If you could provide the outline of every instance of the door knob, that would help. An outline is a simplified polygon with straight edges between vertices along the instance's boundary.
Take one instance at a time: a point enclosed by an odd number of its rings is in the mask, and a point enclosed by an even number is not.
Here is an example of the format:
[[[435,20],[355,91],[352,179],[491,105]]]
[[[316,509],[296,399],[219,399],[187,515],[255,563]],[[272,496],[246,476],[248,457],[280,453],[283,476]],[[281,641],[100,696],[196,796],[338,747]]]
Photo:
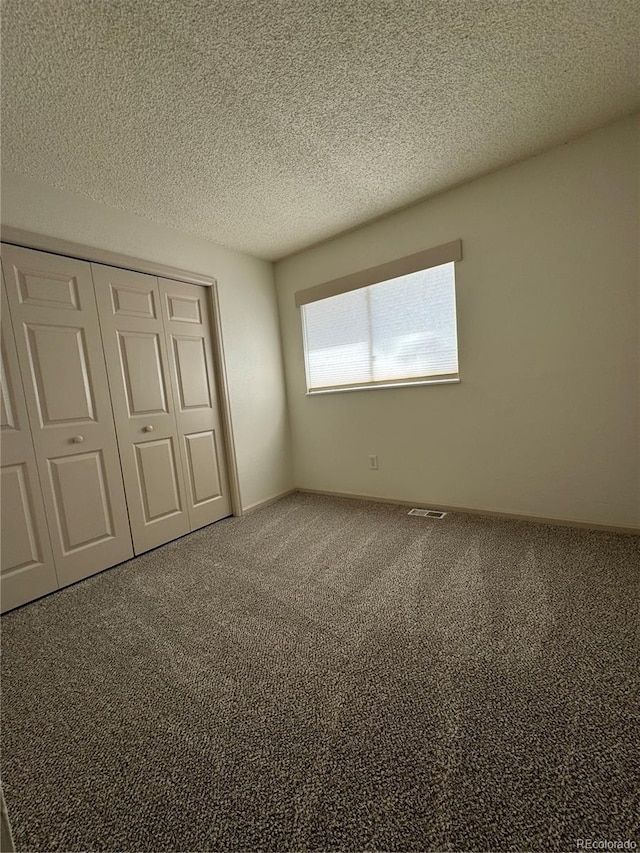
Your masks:
[[[149,432],[153,431],[154,428],[153,425],[146,425],[143,427],[143,431],[145,432]]]
[[[77,435],[72,438],[72,442],[75,443],[81,443],[85,440],[83,435]]]

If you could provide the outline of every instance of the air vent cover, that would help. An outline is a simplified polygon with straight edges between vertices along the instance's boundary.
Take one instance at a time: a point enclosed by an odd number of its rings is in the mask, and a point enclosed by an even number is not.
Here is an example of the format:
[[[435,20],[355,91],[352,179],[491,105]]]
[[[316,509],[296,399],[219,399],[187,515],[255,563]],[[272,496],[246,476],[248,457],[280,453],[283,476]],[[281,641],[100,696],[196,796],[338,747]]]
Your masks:
[[[414,516],[429,517],[427,518],[441,519],[445,517],[447,513],[443,511],[426,509],[412,508],[408,514]]]

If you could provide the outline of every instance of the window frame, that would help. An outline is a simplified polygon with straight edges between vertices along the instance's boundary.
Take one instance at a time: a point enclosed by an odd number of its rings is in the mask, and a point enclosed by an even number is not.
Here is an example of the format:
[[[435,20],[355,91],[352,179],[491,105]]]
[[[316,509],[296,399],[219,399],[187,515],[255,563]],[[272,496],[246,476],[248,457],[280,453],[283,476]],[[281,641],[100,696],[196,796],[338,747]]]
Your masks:
[[[456,384],[460,382],[458,339],[457,293],[456,285],[455,263],[462,260],[462,241],[458,239],[436,247],[299,291],[294,294],[296,304],[300,313],[305,376],[306,396],[315,396],[353,391],[411,387],[430,385]],[[312,389],[309,386],[309,366],[308,359],[309,351],[305,318],[304,306],[313,302],[320,301],[352,291],[361,289],[420,271],[454,262],[454,290],[456,353],[458,357],[458,372],[454,374],[432,374],[421,377],[414,377],[382,380],[365,383],[361,382],[337,386],[330,386]]]

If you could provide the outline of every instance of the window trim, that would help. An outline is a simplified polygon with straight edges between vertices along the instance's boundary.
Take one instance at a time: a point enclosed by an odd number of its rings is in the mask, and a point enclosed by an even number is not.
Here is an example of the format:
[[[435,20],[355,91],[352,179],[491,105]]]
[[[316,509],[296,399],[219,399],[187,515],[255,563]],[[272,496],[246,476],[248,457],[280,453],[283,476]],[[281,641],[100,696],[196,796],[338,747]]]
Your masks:
[[[431,385],[442,385],[457,384],[461,382],[459,374],[445,374],[437,377],[433,376],[426,378],[416,378],[404,380],[383,380],[366,384],[360,383],[351,385],[339,386],[331,386],[306,391],[306,396],[313,396],[364,390],[398,388]]]
[[[295,292],[295,303],[298,308],[311,303],[392,279],[448,263],[462,260],[462,241],[458,239],[426,250],[342,277]]]
[[[462,241],[458,239],[411,255],[299,291],[294,293],[295,303],[299,310],[302,332],[303,356],[305,372],[306,396],[312,396],[375,389],[413,387],[418,386],[456,384],[460,382],[460,372],[443,374],[429,374],[424,376],[353,383],[348,385],[328,386],[310,389],[308,383],[309,372],[307,335],[304,306],[309,304],[410,274],[457,261],[462,260]],[[458,347],[457,315],[456,317],[456,352]]]

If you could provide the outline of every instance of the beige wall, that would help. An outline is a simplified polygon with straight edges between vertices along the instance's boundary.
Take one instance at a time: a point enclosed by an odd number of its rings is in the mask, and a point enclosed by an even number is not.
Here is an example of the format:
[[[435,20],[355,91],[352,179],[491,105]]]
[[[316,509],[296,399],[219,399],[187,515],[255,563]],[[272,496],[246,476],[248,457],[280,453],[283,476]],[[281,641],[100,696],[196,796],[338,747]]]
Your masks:
[[[294,475],[296,486],[571,520],[627,526],[640,525],[639,450],[638,219],[639,120],[637,116],[595,132],[535,158],[503,170],[279,262],[276,269],[293,441]],[[456,266],[461,384],[363,391],[306,397],[299,314],[294,305],[294,291],[461,237],[465,259]],[[379,455],[379,471],[368,470],[367,454]]]
[[[277,310],[271,263],[226,249],[213,243],[113,209],[7,172],[3,172],[1,217],[3,224],[157,262],[214,277],[218,280],[223,334],[242,501],[245,508],[291,488],[290,451]]]

